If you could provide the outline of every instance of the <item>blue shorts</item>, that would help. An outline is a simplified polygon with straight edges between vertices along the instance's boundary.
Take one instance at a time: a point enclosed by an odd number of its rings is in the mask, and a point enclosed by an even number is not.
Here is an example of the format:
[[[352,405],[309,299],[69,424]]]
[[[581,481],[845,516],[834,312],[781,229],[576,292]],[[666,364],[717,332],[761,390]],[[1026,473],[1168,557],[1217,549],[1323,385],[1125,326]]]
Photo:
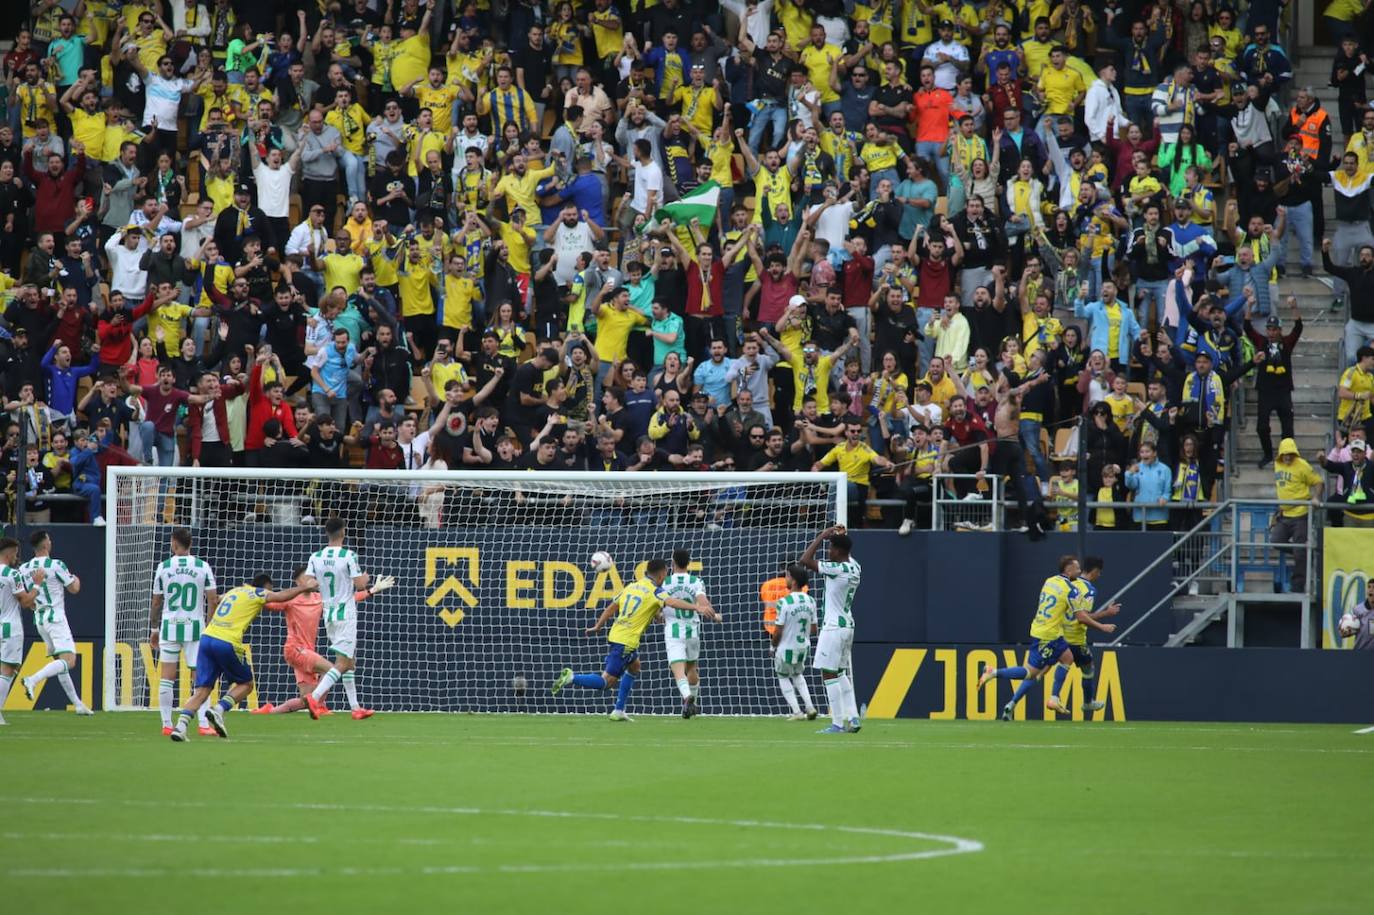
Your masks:
[[[232,644],[207,635],[202,635],[199,645],[199,655],[194,684],[195,688],[213,688],[223,676],[233,684],[248,683],[253,680],[252,670]]]
[[[638,658],[638,648],[632,649],[618,643],[609,643],[608,650],[604,665],[604,671],[610,675],[618,677],[622,675],[629,666]]]
[[[1081,645],[1071,644],[1069,646],[1073,654],[1073,663],[1087,676],[1091,676],[1094,671],[1095,662],[1090,648],[1086,643]]]
[[[1062,636],[1048,641],[1041,639],[1032,639],[1031,645],[1028,655],[1028,666],[1037,669],[1044,669],[1055,663],[1063,652],[1071,648]]]

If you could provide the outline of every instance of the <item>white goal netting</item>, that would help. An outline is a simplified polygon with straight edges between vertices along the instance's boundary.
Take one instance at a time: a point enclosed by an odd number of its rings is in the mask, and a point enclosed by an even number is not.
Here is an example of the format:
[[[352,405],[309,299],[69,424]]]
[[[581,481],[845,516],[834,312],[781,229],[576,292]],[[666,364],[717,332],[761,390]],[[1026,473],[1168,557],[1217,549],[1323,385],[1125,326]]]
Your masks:
[[[382,711],[604,712],[614,697],[609,693],[573,689],[552,697],[548,687],[560,668],[599,672],[606,652],[605,636],[582,633],[646,561],[686,547],[723,622],[702,625],[701,708],[706,714],[775,714],[787,711],[772,669],[759,588],[799,555],[818,530],[845,517],[844,477],[837,474],[536,474],[228,471],[156,468],[111,468],[109,498],[105,706],[116,710],[157,707],[157,662],[148,643],[151,587],[155,568],[169,554],[172,527],[190,528],[193,554],[212,565],[221,593],[266,571],[281,589],[324,541],[324,519],[341,516],[364,572],[395,576],[397,587],[358,605],[357,681],[362,705]],[[282,657],[285,629],[280,614],[265,611],[247,632],[257,687],[248,705],[296,697],[295,676]],[[630,702],[632,712],[673,713],[681,706],[664,654],[663,626],[653,625],[641,645],[642,672]],[[616,558],[613,570],[594,574],[587,559],[599,549]],[[322,625],[316,650],[327,655]]]

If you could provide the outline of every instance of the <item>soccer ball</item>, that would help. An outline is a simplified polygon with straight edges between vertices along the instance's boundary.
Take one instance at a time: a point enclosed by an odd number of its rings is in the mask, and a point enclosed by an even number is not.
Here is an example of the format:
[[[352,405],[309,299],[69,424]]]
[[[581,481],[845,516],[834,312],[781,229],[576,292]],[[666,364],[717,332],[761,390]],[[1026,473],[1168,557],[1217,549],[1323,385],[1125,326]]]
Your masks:
[[[593,553],[589,560],[589,564],[593,572],[599,573],[607,571],[612,567],[614,563],[613,559],[609,553],[605,551],[598,551]]]
[[[1355,616],[1349,613],[1342,615],[1339,621],[1338,626],[1340,633],[1343,637],[1348,637],[1357,633],[1359,629],[1359,623]]]
[[[526,677],[522,675],[516,675],[512,677],[511,684],[512,691],[517,697],[521,697],[525,695],[528,686],[528,682]]]

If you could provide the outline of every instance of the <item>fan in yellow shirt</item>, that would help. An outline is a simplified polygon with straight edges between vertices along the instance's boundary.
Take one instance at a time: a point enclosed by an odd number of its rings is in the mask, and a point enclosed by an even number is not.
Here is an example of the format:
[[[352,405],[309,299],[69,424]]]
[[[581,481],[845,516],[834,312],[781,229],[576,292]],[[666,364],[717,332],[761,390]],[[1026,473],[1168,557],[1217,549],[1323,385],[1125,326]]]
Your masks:
[[[539,213],[534,191],[539,182],[555,173],[555,166],[551,163],[542,168],[531,168],[525,155],[518,153],[510,159],[510,170],[499,179],[491,195],[492,202],[505,198],[507,212],[513,214],[516,208],[522,209],[527,213]]]
[[[108,119],[105,112],[100,108],[98,91],[90,87],[82,80],[70,87],[60,100],[61,106],[68,115],[72,125],[72,138],[82,143],[89,159],[104,161],[106,128]],[[78,98],[80,107],[73,107],[72,98]]]
[[[346,89],[341,89],[336,94],[334,106],[325,114],[325,122],[338,130],[345,149],[357,156],[364,155],[366,144],[366,128],[371,120],[362,106],[352,100],[352,93]]]
[[[1063,48],[1056,46],[1049,55],[1049,64],[1042,69],[1038,82],[1038,93],[1045,105],[1044,113],[1048,115],[1072,115],[1077,107],[1086,95],[1086,86],[1082,77],[1078,72],[1066,65],[1067,55]]]
[[[458,330],[473,329],[473,301],[479,301],[482,297],[477,285],[466,271],[466,258],[462,252],[456,250],[447,259],[448,268],[444,277],[442,312],[441,326]]]
[[[812,472],[818,472],[834,464],[846,475],[850,488],[850,502],[858,501],[862,507],[866,497],[872,468],[890,469],[894,466],[888,459],[874,451],[863,438],[864,427],[857,418],[852,418],[845,423],[845,441],[828,452],[811,466]]]
[[[418,238],[410,238],[406,245],[406,250],[397,269],[401,311],[402,318],[435,314],[435,308],[431,288],[437,284],[437,278],[432,269],[432,262],[428,253],[424,251]]]
[[[810,42],[799,54],[799,62],[806,68],[811,83],[820,93],[820,100],[822,104],[838,101],[840,97],[831,84],[832,71],[843,56],[841,49],[834,45],[826,42],[825,28],[817,24],[811,26],[809,34]]]
[[[401,95],[415,97],[422,109],[429,109],[432,113],[435,124],[439,125],[439,129],[446,132],[452,123],[454,105],[461,91],[457,84],[445,83],[443,71],[438,67],[430,67],[428,73],[428,84],[418,83],[401,86]]]

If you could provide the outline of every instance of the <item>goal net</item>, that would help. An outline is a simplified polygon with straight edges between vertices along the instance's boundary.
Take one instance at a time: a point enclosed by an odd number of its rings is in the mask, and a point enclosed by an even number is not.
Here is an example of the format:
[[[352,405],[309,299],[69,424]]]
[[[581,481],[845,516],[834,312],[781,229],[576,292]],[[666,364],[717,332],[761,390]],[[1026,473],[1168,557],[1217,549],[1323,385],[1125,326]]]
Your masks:
[[[156,708],[158,673],[148,634],[154,569],[170,554],[169,535],[175,525],[192,530],[193,554],[211,564],[221,593],[266,571],[279,588],[289,587],[293,570],[324,544],[323,523],[329,516],[343,517],[363,571],[397,578],[396,588],[358,604],[357,681],[362,705],[384,711],[605,712],[614,698],[608,693],[573,689],[552,697],[548,688],[560,668],[599,672],[606,652],[606,630],[592,637],[582,633],[646,562],[686,547],[723,622],[702,624],[701,707],[706,714],[775,714],[787,711],[772,668],[759,588],[799,555],[816,531],[845,519],[846,491],[843,474],[547,473],[310,472],[111,467],[108,493],[105,708]],[[264,611],[246,635],[257,686],[247,705],[283,701],[298,694],[293,673],[282,658],[285,628],[280,614]],[[674,713],[681,703],[665,658],[662,625],[647,629],[640,649],[643,668],[631,700],[632,712]],[[616,567],[596,574],[587,561],[597,549],[610,552]],[[178,697],[190,686],[183,668]],[[327,654],[322,625],[317,650]]]

